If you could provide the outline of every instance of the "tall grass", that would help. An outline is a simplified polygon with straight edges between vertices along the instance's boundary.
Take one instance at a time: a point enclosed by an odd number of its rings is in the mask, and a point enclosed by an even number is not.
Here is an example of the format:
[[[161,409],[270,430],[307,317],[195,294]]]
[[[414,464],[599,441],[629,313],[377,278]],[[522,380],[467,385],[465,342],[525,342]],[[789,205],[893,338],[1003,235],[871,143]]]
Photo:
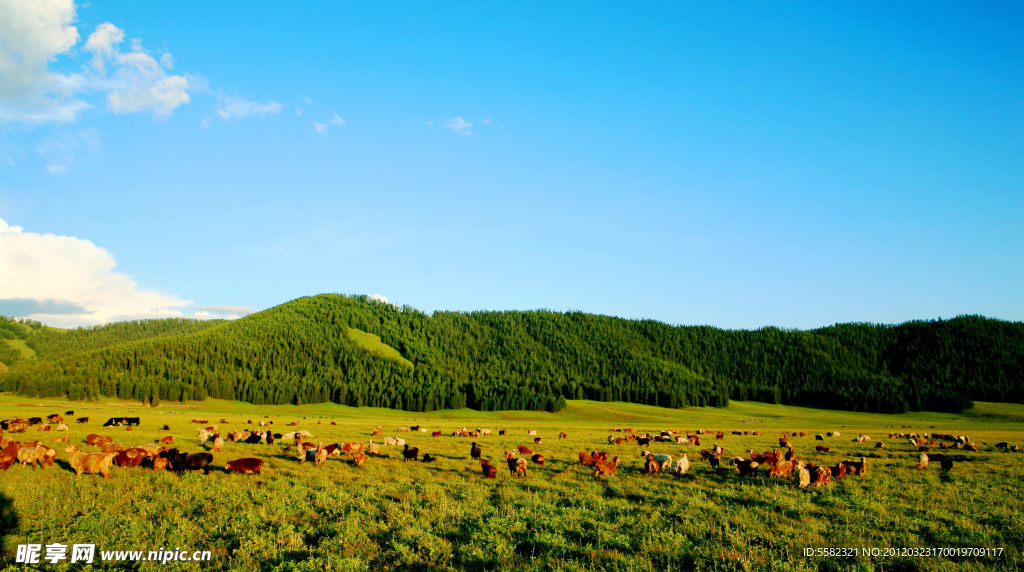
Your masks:
[[[956,467],[946,476],[934,462],[929,471],[916,471],[917,453],[905,441],[886,438],[888,431],[934,431],[968,435],[976,442],[1023,442],[1023,406],[984,403],[963,414],[874,415],[741,403],[722,409],[663,410],[639,405],[573,402],[562,413],[446,411],[424,414],[333,406],[264,406],[216,401],[152,409],[124,403],[83,403],[2,395],[0,417],[37,416],[72,409],[91,418],[89,426],[71,425],[71,441],[83,444],[87,433],[109,434],[126,445],[151,443],[170,432],[181,450],[201,452],[192,418],[208,419],[223,431],[253,427],[245,422],[275,415],[273,430],[284,433],[293,419],[314,434],[313,442],[366,441],[377,424],[393,436],[398,426],[420,424],[444,434],[400,433],[411,444],[439,459],[431,464],[404,462],[399,448],[389,447],[358,469],[345,459],[331,458],[323,468],[299,462],[281,445],[228,444],[215,457],[213,473],[178,476],[145,468],[115,469],[109,482],[93,474],[76,478],[61,447],[57,466],[42,471],[16,467],[0,475],[0,493],[9,498],[18,523],[4,538],[4,564],[14,571],[14,546],[26,543],[95,543],[103,550],[182,548],[213,551],[212,562],[174,564],[178,569],[287,571],[324,570],[634,570],[943,570],[1020,569],[1024,564],[1024,506],[1018,456],[983,445],[980,453],[955,453]],[[727,455],[774,448],[782,431],[842,431],[845,437],[829,439],[830,454],[814,453],[814,437],[793,438],[799,457],[821,464],[866,456],[870,467],[866,478],[848,477],[823,490],[798,490],[790,483],[761,476],[741,479],[731,470],[714,471],[699,461],[698,447],[652,442],[651,451],[674,455],[689,452],[692,467],[689,475],[645,475],[636,444],[607,444],[610,427],[648,431],[671,429],[761,430],[763,437],[725,435]],[[1003,547],[999,558],[804,558],[804,547]],[[617,476],[597,480],[575,461],[580,450],[604,450],[623,459]],[[547,457],[545,467],[530,465],[527,479],[514,479],[505,468],[502,452],[522,443]],[[232,475],[219,470],[227,460],[253,456],[266,462],[261,476]],[[498,480],[484,480],[468,452],[475,440],[499,469]],[[141,416],[144,424],[133,431],[98,427],[106,417],[132,412]],[[459,425],[493,427],[495,436],[470,439],[450,436]],[[849,442],[860,431],[888,444],[886,450]],[[61,434],[29,431],[23,438],[47,440]],[[156,564],[121,564],[124,569],[156,569]],[[536,429],[544,440],[535,446],[526,430]],[[569,440],[557,440],[557,431],[568,431]]]

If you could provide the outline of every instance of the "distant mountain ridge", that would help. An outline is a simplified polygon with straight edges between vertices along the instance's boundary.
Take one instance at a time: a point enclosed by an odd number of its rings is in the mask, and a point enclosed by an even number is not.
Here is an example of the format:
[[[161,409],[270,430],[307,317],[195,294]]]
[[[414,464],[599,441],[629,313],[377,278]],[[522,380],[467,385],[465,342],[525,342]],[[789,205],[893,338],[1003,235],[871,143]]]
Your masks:
[[[0,378],[0,388],[33,396],[68,396],[75,399],[109,396],[153,402],[214,397],[261,403],[333,402],[419,411],[448,408],[560,410],[566,399],[614,400],[672,407],[699,405],[726,406],[731,398],[885,413],[915,410],[962,411],[975,400],[1024,402],[1024,323],[970,316],[895,325],[843,324],[806,331],[765,328],[757,330],[724,330],[707,326],[674,326],[651,320],[632,320],[574,312],[529,311],[424,313],[361,296],[327,294],[301,298],[232,322],[148,321],[53,333],[25,342],[37,352],[35,360],[15,360]]]

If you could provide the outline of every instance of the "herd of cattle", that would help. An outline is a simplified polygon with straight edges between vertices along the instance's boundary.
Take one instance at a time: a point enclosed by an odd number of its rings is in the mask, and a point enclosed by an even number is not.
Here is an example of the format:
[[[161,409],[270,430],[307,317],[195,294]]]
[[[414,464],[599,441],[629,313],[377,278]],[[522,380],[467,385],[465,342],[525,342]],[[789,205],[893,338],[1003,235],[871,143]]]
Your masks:
[[[380,425],[372,432],[368,442],[314,443],[308,429],[276,434],[271,428],[272,420],[258,422],[260,429],[238,429],[221,433],[218,425],[210,425],[208,420],[194,418],[193,423],[199,424],[198,443],[209,446],[205,452],[188,453],[172,447],[176,438],[168,434],[156,443],[127,447],[108,435],[88,434],[86,444],[96,448],[96,452],[82,452],[80,445],[69,445],[63,450],[71,455],[67,463],[79,476],[83,473],[101,474],[107,480],[112,466],[131,468],[148,461],[154,470],[168,470],[180,474],[200,470],[209,475],[215,452],[221,452],[226,441],[254,445],[279,443],[301,463],[310,462],[321,468],[329,457],[347,456],[355,467],[361,466],[373,456],[381,456],[383,447],[400,447],[404,461],[434,462],[436,458],[411,446],[402,437],[383,437]],[[690,468],[689,453],[683,452],[676,460],[669,454],[653,453],[647,449],[653,443],[700,447],[702,438],[714,436],[711,448],[691,450],[717,472],[725,461],[742,477],[755,476],[763,467],[769,477],[792,480],[797,487],[823,487],[848,475],[865,477],[868,463],[866,457],[820,465],[797,458],[795,439],[811,437],[807,432],[786,432],[778,439],[779,447],[759,453],[749,449],[747,458],[741,455],[726,456],[726,450],[719,442],[726,438],[725,432],[701,430],[680,432],[668,430],[657,433],[642,433],[629,428],[610,429],[606,443],[619,446],[634,443],[640,447],[645,473],[653,475],[663,471],[685,476]],[[40,441],[19,441],[8,435],[27,432],[32,426],[37,431],[63,431],[64,436],[50,439],[50,443],[69,443],[68,428],[62,415],[54,414],[44,420],[40,417],[0,421],[0,469],[7,470],[15,463],[42,468],[53,465],[58,452]],[[945,454],[932,452],[938,442],[939,450],[954,449],[977,452],[980,447],[965,436],[889,432],[889,439],[906,439],[918,455],[917,469],[927,469],[930,460],[936,460],[945,472],[953,469],[953,460]],[[524,444],[502,453],[512,477],[526,477],[529,465],[544,466],[547,459]],[[580,451],[577,464],[593,469],[595,478],[616,475],[621,456],[609,458],[606,451]],[[260,474],[264,464],[263,459],[249,457],[226,461],[225,471],[243,474]],[[497,478],[498,470],[483,454],[483,448],[475,441],[470,444],[470,459],[479,463],[484,478]],[[492,429],[463,427],[454,431],[453,437],[482,438],[494,434]],[[121,427],[129,431],[140,424],[139,417],[113,417],[102,427]],[[398,432],[430,433],[432,437],[440,437],[442,432],[414,426],[397,428]],[[1018,452],[1018,445],[1001,442],[991,446],[998,451]],[[813,436],[815,441],[843,437],[838,431]],[[862,434],[852,439],[853,443],[872,443],[872,437]],[[535,431],[526,431],[537,447],[544,441]],[[732,435],[763,436],[761,431],[733,431]],[[830,453],[830,447],[816,444],[815,452]],[[557,439],[568,439],[568,433],[560,432]],[[873,447],[885,449],[885,442],[877,442]],[[76,422],[89,423],[86,416]],[[499,436],[507,435],[507,430],[499,430]]]

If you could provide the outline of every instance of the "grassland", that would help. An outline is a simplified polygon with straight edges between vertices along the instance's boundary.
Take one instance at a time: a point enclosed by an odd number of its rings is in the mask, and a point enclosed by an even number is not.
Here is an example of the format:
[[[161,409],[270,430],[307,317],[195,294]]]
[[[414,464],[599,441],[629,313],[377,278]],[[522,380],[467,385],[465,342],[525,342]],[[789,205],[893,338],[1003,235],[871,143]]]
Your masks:
[[[5,339],[0,341],[4,342],[8,345],[16,349],[20,352],[22,359],[29,359],[35,357],[36,353],[33,349],[29,348],[24,340],[16,339]]]
[[[412,362],[402,356],[400,352],[396,349],[383,343],[377,335],[354,328],[348,327],[348,338],[358,345],[370,351],[401,362],[411,367],[415,366]]]
[[[215,400],[148,408],[135,403],[44,400],[0,394],[0,418],[43,415],[69,410],[92,419],[89,425],[71,425],[70,441],[82,444],[89,432],[111,435],[126,445],[149,443],[171,433],[183,451],[201,452],[192,418],[208,419],[224,430],[248,428],[247,421],[272,420],[280,433],[291,420],[313,433],[313,442],[366,441],[377,424],[393,436],[398,426],[419,425],[444,432],[441,438],[410,432],[400,436],[439,459],[433,464],[402,462],[400,450],[392,446],[360,468],[334,457],[322,468],[299,462],[281,445],[228,444],[215,456],[213,473],[179,476],[147,469],[115,469],[109,482],[88,474],[76,479],[61,449],[56,466],[39,472],[15,467],[0,475],[0,493],[7,508],[2,520],[5,564],[13,571],[14,546],[26,543],[95,543],[103,550],[182,548],[213,551],[212,562],[173,564],[183,570],[818,570],[1019,570],[1024,564],[1024,495],[1021,491],[1020,455],[996,451],[990,444],[1003,440],[1024,445],[1024,406],[984,403],[960,414],[924,413],[881,415],[737,402],[726,408],[661,409],[637,404],[572,401],[561,413],[463,410],[422,413],[334,405],[270,406]],[[821,464],[867,456],[870,470],[865,478],[848,477],[825,489],[803,490],[764,476],[740,479],[734,471],[715,471],[698,461],[697,447],[655,443],[650,450],[674,455],[688,451],[693,466],[687,476],[643,474],[637,445],[607,445],[609,429],[625,427],[642,431],[714,429],[765,432],[762,437],[728,435],[720,442],[735,455],[772,448],[783,431],[842,431],[845,437],[829,439],[830,454],[815,453],[813,437],[793,439],[799,457]],[[980,453],[951,453],[956,465],[950,474],[914,469],[918,453],[903,440],[886,438],[891,430],[966,434],[981,447]],[[470,440],[451,436],[462,425],[494,428],[496,435],[474,439],[501,470],[501,451],[523,444],[548,457],[545,467],[531,466],[527,479],[514,479],[503,469],[495,481],[484,480],[469,456]],[[804,558],[806,547],[981,547],[1005,549],[998,558]],[[580,450],[605,450],[624,459],[616,476],[599,480],[575,462]],[[228,459],[258,456],[266,461],[262,476],[236,476],[219,470]],[[103,420],[114,415],[139,415],[143,425],[132,431],[99,427]],[[849,441],[858,432],[888,443],[884,451]],[[24,438],[48,440],[59,434],[29,431]],[[120,568],[148,570],[161,567],[150,563],[130,563]],[[526,430],[537,430],[544,440],[535,447]],[[559,430],[569,432],[568,440],[557,440]]]

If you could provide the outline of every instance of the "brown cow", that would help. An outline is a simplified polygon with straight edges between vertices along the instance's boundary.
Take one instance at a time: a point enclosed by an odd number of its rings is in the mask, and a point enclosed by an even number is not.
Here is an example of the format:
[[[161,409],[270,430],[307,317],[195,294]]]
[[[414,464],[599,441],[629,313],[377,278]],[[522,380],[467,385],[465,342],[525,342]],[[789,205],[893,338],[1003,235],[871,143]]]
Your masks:
[[[253,458],[244,458],[228,461],[225,465],[225,470],[239,474],[253,474],[260,475],[262,467],[264,463],[263,459]]]

